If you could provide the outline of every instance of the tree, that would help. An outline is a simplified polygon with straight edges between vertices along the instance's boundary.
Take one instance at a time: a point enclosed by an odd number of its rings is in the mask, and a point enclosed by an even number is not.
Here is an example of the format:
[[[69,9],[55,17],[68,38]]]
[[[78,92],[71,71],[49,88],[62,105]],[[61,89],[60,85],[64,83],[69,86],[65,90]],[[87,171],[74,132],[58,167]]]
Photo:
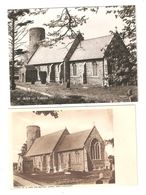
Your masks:
[[[21,148],[21,154],[22,156],[26,154],[27,150],[27,145],[28,144],[24,143]]]
[[[9,42],[10,55],[10,59],[11,69],[10,71],[11,89],[14,90],[16,86],[15,83],[15,77],[14,79],[15,73],[15,65],[16,59],[18,55],[26,53],[23,48],[20,48],[20,47],[23,43],[22,41],[24,37],[27,33],[26,28],[28,24],[32,23],[32,21],[30,20],[24,20],[24,16],[30,13],[30,10],[28,9],[14,9],[12,10],[8,10],[8,20],[9,18],[8,24]]]
[[[70,38],[68,39],[73,39],[77,36],[78,32],[79,32],[77,27],[81,26],[87,22],[88,18],[85,14],[82,14],[79,16],[78,17],[77,12],[81,12],[83,13],[87,11],[90,11],[96,13],[98,12],[99,7],[77,7],[75,8],[62,8],[56,18],[45,24],[44,25],[48,27],[49,27],[48,38],[49,36],[49,44],[53,44],[52,45],[58,42],[59,41],[61,41],[66,37]]]
[[[41,9],[37,8],[39,9],[12,9],[8,10],[8,20],[9,18],[8,25],[9,42],[10,58],[10,75],[11,85],[11,89],[14,90],[16,86],[15,83],[15,64],[18,59],[18,56],[23,55],[27,53],[27,50],[22,47],[25,42],[24,41],[24,37],[27,35],[28,31],[27,29],[28,25],[33,23],[33,20],[29,20],[26,16],[33,15],[44,14],[46,13],[48,9]]]
[[[114,156],[113,155],[109,155],[108,157],[110,164],[110,169],[112,170],[113,167],[115,163]],[[110,145],[114,148],[114,138],[109,139],[104,141],[105,145],[105,146]]]
[[[107,14],[113,13],[114,14],[116,18],[121,18],[124,24],[124,27],[120,33],[121,37],[125,40],[126,45],[129,51],[130,55],[128,56],[130,64],[129,70],[125,67],[126,74],[127,76],[128,70],[130,74],[129,76],[128,74],[130,82],[133,84],[137,84],[137,67],[136,62],[137,64],[136,49],[136,22],[135,7],[134,5],[130,5],[128,6],[113,6],[111,10],[111,7],[107,7]],[[121,76],[119,73],[118,78]],[[120,72],[122,70],[118,70],[120,74]],[[125,77],[126,79],[126,75]]]
[[[39,115],[43,114],[45,116],[51,115],[52,116],[55,118],[58,118],[58,112],[60,111],[32,111],[36,114]]]
[[[113,155],[109,155],[108,157],[110,164],[110,169],[112,170],[113,165],[115,165],[115,159]]]
[[[122,39],[121,38],[118,32],[117,32],[113,34],[115,35],[114,36],[111,42],[108,46],[105,52],[105,57],[107,58],[108,66],[109,80],[109,84],[124,85],[130,84],[129,83],[131,78],[131,74],[132,63],[130,63],[129,58],[130,54],[126,47],[125,46]]]
[[[112,138],[104,141],[106,146],[107,145],[109,144],[113,146],[111,147],[114,147],[114,138]]]

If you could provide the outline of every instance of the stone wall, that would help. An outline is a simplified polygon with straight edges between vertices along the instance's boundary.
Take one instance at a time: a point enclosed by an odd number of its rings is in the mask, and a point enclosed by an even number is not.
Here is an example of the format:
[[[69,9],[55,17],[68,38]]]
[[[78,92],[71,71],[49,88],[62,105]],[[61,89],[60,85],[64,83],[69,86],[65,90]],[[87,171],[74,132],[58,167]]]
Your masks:
[[[76,70],[77,74],[75,75],[73,75],[73,63],[70,63],[70,80],[72,84],[84,84],[84,75],[86,78],[86,82],[87,84],[96,85],[102,86],[103,84],[103,60],[99,60],[93,61],[97,63],[97,74],[95,77],[93,74],[93,66],[92,64],[93,60],[91,61],[85,61],[79,62],[75,62],[77,68]],[[86,72],[86,75],[83,74]],[[105,66],[106,68],[106,65]]]
[[[92,131],[92,132],[88,138],[88,139],[85,144],[85,148],[87,153],[88,163],[88,169],[90,170],[94,169],[92,170],[97,169],[103,169],[105,167],[104,162],[105,152],[105,148],[104,143],[101,137],[95,127]],[[100,142],[101,146],[101,159],[97,159],[95,160],[91,159],[91,143],[94,138],[95,138]]]
[[[59,171],[83,171],[85,170],[84,163],[84,154],[83,149],[79,150],[76,150],[72,151],[62,152],[58,153],[58,159],[59,167]]]
[[[53,157],[54,162],[53,160],[54,164],[53,162],[53,168],[55,171],[59,171],[60,169],[59,161],[58,157],[58,153],[56,152],[54,152]],[[65,129],[57,144],[55,148],[54,147],[54,151],[57,151],[60,145],[63,141],[66,135],[70,134],[69,133],[67,129]]]
[[[50,168],[50,163],[51,159],[49,154],[45,154],[47,155],[43,155],[32,157],[33,162],[33,166],[34,172],[37,171],[41,171],[42,173],[42,171],[46,172],[50,172],[51,166]]]

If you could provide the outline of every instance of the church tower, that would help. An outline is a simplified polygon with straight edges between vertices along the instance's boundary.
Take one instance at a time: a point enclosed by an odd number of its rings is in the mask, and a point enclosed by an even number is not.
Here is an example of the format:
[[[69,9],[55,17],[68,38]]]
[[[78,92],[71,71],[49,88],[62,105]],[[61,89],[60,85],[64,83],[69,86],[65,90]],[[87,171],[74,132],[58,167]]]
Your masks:
[[[34,27],[36,28],[31,28],[29,31],[29,54],[30,58],[31,56],[35,51],[38,47],[39,42],[45,39],[45,29],[40,27]]]

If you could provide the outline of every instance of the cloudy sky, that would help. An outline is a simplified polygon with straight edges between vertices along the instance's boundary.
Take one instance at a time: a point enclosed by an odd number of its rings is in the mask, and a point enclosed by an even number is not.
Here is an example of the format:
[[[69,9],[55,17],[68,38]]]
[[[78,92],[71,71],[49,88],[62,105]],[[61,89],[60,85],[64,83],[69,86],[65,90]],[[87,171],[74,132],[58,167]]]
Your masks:
[[[12,112],[10,113],[11,123],[11,132],[12,136],[13,160],[17,162],[18,156],[17,154],[20,152],[21,147],[26,140],[26,126],[31,125],[36,125],[40,126],[41,130],[41,135],[49,134],[49,133],[64,129],[66,126],[70,133],[72,133],[84,130],[91,129],[95,125],[103,139],[107,139],[112,138],[114,137],[113,132],[113,118],[112,109],[84,109],[80,110],[65,110],[59,111],[59,116],[56,120],[55,118],[51,116],[37,115],[31,111],[22,111]],[[112,152],[110,148],[110,152]]]

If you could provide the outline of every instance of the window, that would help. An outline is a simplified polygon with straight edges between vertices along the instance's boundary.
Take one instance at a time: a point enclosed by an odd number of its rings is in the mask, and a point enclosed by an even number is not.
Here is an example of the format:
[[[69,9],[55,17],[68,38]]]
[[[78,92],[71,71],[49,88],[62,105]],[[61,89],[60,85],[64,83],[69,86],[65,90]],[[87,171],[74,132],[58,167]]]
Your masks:
[[[96,140],[98,139],[93,139],[91,143],[91,159],[101,159],[101,143]]]
[[[93,76],[97,76],[98,75],[97,72],[97,66],[98,66],[96,62],[92,62],[93,74]]]
[[[77,150],[75,153],[76,164],[77,163],[81,162],[80,161],[80,154]]]
[[[60,153],[61,164],[62,163],[64,163],[64,157],[63,153]]]
[[[72,65],[73,69],[73,76],[76,76],[77,74],[77,66],[74,62]]]

